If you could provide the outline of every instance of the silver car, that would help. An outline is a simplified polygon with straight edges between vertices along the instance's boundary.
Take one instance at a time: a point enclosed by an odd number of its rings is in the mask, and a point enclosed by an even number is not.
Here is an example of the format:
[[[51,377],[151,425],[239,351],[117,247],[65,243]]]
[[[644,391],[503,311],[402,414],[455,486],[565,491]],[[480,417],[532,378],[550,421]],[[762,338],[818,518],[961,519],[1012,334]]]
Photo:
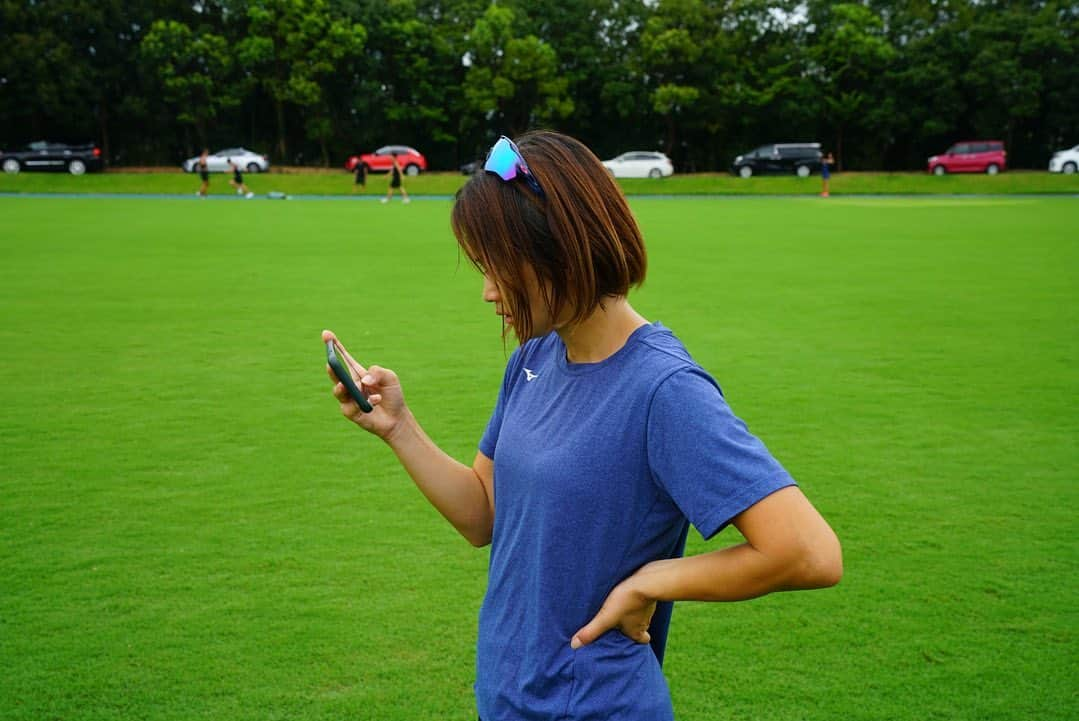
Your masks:
[[[613,159],[602,161],[605,168],[616,178],[658,178],[670,176],[674,173],[673,165],[668,157],[663,153],[648,151],[634,151],[624,153]]]
[[[1068,174],[1073,174],[1079,171],[1079,144],[1074,147],[1069,149],[1057,151],[1050,160],[1049,167],[1049,172],[1058,172]]]
[[[230,172],[229,158],[242,170],[251,173],[267,172],[270,166],[268,158],[241,147],[220,150],[208,156],[207,160],[209,172]],[[183,161],[182,167],[185,172],[198,172],[199,155]]]

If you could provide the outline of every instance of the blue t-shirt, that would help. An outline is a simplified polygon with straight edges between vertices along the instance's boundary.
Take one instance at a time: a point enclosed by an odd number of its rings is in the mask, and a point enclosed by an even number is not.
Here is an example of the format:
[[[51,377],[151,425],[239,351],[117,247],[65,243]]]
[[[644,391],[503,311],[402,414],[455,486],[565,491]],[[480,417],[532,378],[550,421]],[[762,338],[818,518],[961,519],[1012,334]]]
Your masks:
[[[482,721],[662,721],[674,719],[669,692],[660,668],[673,605],[660,603],[651,625],[651,645],[637,644],[616,629],[576,651],[570,648],[571,635],[592,619],[613,587],[648,562],[682,556],[690,522],[708,539],[756,501],[795,482],[728,407],[715,380],[699,367],[671,332],[658,323],[638,328],[619,351],[597,364],[568,363],[564,344],[556,332],[527,342],[509,359],[498,401],[479,447],[494,463],[494,522],[487,593],[480,612],[475,693]]]

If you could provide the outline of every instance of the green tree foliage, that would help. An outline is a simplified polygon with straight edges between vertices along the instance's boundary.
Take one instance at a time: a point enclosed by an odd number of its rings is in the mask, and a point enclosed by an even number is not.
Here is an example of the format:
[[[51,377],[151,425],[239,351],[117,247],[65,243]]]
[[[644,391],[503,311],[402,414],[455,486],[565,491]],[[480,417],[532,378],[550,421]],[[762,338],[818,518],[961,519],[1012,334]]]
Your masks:
[[[328,111],[320,82],[334,72],[337,62],[360,53],[366,40],[366,30],[362,25],[348,21],[331,13],[326,0],[256,0],[247,5],[247,35],[236,44],[236,52],[246,74],[265,89],[273,101],[277,132],[276,150],[280,159],[288,158],[285,106],[289,104],[302,108],[308,119],[307,128],[322,145],[324,160],[329,161],[325,143],[329,135]]]
[[[574,104],[568,93],[568,80],[559,74],[558,60],[552,46],[532,34],[521,35],[515,28],[516,15],[511,8],[492,4],[473,26],[466,39],[468,66],[464,83],[466,106],[476,117],[493,119],[510,134],[517,134],[536,124],[549,125],[573,112]]]
[[[897,55],[884,30],[884,23],[880,16],[862,4],[814,2],[809,7],[810,19],[814,26],[806,49],[810,75],[816,85],[820,104],[821,118],[832,131],[837,162],[842,169],[845,162],[844,141],[847,134],[852,134],[866,142],[864,148],[879,148],[890,131],[889,121],[894,111],[894,98],[886,92],[881,81]],[[880,157],[871,159],[879,164]]]
[[[16,143],[43,138],[97,140],[110,160],[176,162],[199,144],[272,148],[275,162],[292,162],[301,155],[337,165],[349,154],[392,142],[418,146],[438,169],[476,158],[497,135],[545,126],[576,134],[604,155],[640,147],[666,150],[682,170],[725,169],[733,155],[766,142],[817,140],[833,151],[848,168],[916,168],[957,139],[1004,139],[1013,165],[1043,167],[1051,151],[1079,142],[1079,5],[1053,0],[703,0],[146,0],[0,0],[0,142]]]
[[[1,0],[0,5],[0,36],[3,40],[3,50],[0,54],[0,117],[6,128],[23,127],[31,139],[40,136],[53,118],[61,133],[70,134],[74,129],[64,120],[74,114],[87,114],[90,110],[81,91],[91,79],[86,67],[79,63],[74,47],[58,33],[49,16],[49,8],[16,0]]]
[[[663,121],[666,133],[665,148],[668,154],[676,155],[680,127],[686,114],[692,114],[698,102],[710,92],[712,73],[707,61],[711,59],[710,47],[717,37],[715,8],[700,0],[661,0],[646,22],[641,37],[641,62],[648,82],[650,107]]]
[[[236,107],[242,100],[234,90],[236,86],[222,83],[221,79],[230,77],[233,69],[232,54],[224,37],[208,32],[196,33],[184,23],[173,20],[160,20],[154,22],[142,42],[140,61],[156,69],[165,100],[174,108],[176,120],[190,124],[196,129],[199,146],[207,146],[207,127],[222,111]]]
[[[398,136],[420,144],[425,140],[450,143],[457,140],[460,128],[459,118],[462,107],[462,84],[464,80],[464,68],[461,62],[463,51],[463,26],[455,32],[446,32],[440,24],[443,8],[438,4],[426,4],[411,0],[390,0],[382,10],[377,33],[372,39],[368,58],[378,84],[374,94],[386,127]]]
[[[573,99],[573,112],[558,120],[558,127],[609,153],[621,152],[627,142],[653,145],[658,134],[650,117],[640,111],[648,106],[645,77],[638,61],[641,28],[648,13],[642,0],[508,0],[502,3],[512,7],[521,27],[545,40],[553,48],[558,63],[557,74],[566,80],[568,96]],[[612,137],[611,127],[621,127],[621,137]]]

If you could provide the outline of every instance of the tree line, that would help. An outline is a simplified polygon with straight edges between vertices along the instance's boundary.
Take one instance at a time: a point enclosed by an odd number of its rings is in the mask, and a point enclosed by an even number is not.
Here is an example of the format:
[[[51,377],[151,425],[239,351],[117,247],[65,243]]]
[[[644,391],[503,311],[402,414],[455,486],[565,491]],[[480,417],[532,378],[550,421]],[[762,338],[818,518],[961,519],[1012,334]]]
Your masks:
[[[926,157],[961,139],[1003,139],[1014,167],[1043,167],[1052,151],[1079,143],[1079,7],[1076,3],[993,0],[871,0],[837,3],[814,0],[51,0],[0,0],[0,140],[9,146],[36,139],[93,140],[113,165],[176,164],[201,148],[245,145],[282,164],[339,165],[347,155],[389,143],[414,145],[427,155],[432,168],[450,169],[475,158],[501,133],[514,135],[533,127],[554,128],[581,138],[604,158],[632,148],[667,151],[681,171],[725,170],[735,154],[767,142],[818,141],[848,169],[924,169]]]

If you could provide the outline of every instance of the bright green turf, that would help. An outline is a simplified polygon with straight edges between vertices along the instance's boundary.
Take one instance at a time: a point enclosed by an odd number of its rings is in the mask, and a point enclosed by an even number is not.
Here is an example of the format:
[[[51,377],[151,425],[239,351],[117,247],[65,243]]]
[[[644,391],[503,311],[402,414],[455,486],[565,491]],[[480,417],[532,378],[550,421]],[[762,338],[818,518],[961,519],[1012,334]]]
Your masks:
[[[448,201],[385,206],[370,202],[35,199],[0,198],[0,348],[0,719],[127,719],[237,721],[324,719],[474,719],[471,685],[476,615],[485,584],[486,552],[472,549],[424,502],[387,449],[340,418],[324,374],[319,330],[333,328],[359,358],[397,369],[416,414],[450,454],[469,461],[493,401],[505,358],[492,308],[481,303],[479,277],[459,258],[448,228]],[[680,720],[749,719],[791,721],[1076,718],[1077,491],[1079,274],[1076,199],[862,199],[634,200],[650,249],[650,280],[634,299],[639,311],[675,329],[699,361],[719,378],[731,403],[801,482],[845,543],[846,578],[838,588],[729,605],[681,604],[675,614],[666,668]],[[728,531],[708,547],[691,535],[691,553],[738,540]]]
[[[978,174],[951,175],[939,178],[925,173],[839,173],[832,176],[831,189],[836,196],[866,194],[1079,194],[1079,174],[1067,176],[1040,171],[1012,171],[993,176]],[[200,181],[196,176],[176,170],[150,173],[131,173],[120,170],[75,177],[61,173],[22,173],[14,176],[0,173],[0,193],[116,193],[194,195]],[[821,191],[820,177],[769,176],[743,179],[724,173],[679,174],[665,179],[623,179],[618,181],[626,192],[633,195],[815,195]],[[305,169],[303,173],[281,172],[276,168],[269,174],[245,174],[245,181],[253,192],[261,196],[274,190],[292,195],[385,195],[388,183],[387,174],[370,174],[366,188],[356,189],[351,175],[339,169]],[[433,172],[405,179],[405,188],[413,195],[452,195],[468,179],[459,173]],[[231,197],[235,194],[225,174],[212,174],[209,192],[213,196]]]

